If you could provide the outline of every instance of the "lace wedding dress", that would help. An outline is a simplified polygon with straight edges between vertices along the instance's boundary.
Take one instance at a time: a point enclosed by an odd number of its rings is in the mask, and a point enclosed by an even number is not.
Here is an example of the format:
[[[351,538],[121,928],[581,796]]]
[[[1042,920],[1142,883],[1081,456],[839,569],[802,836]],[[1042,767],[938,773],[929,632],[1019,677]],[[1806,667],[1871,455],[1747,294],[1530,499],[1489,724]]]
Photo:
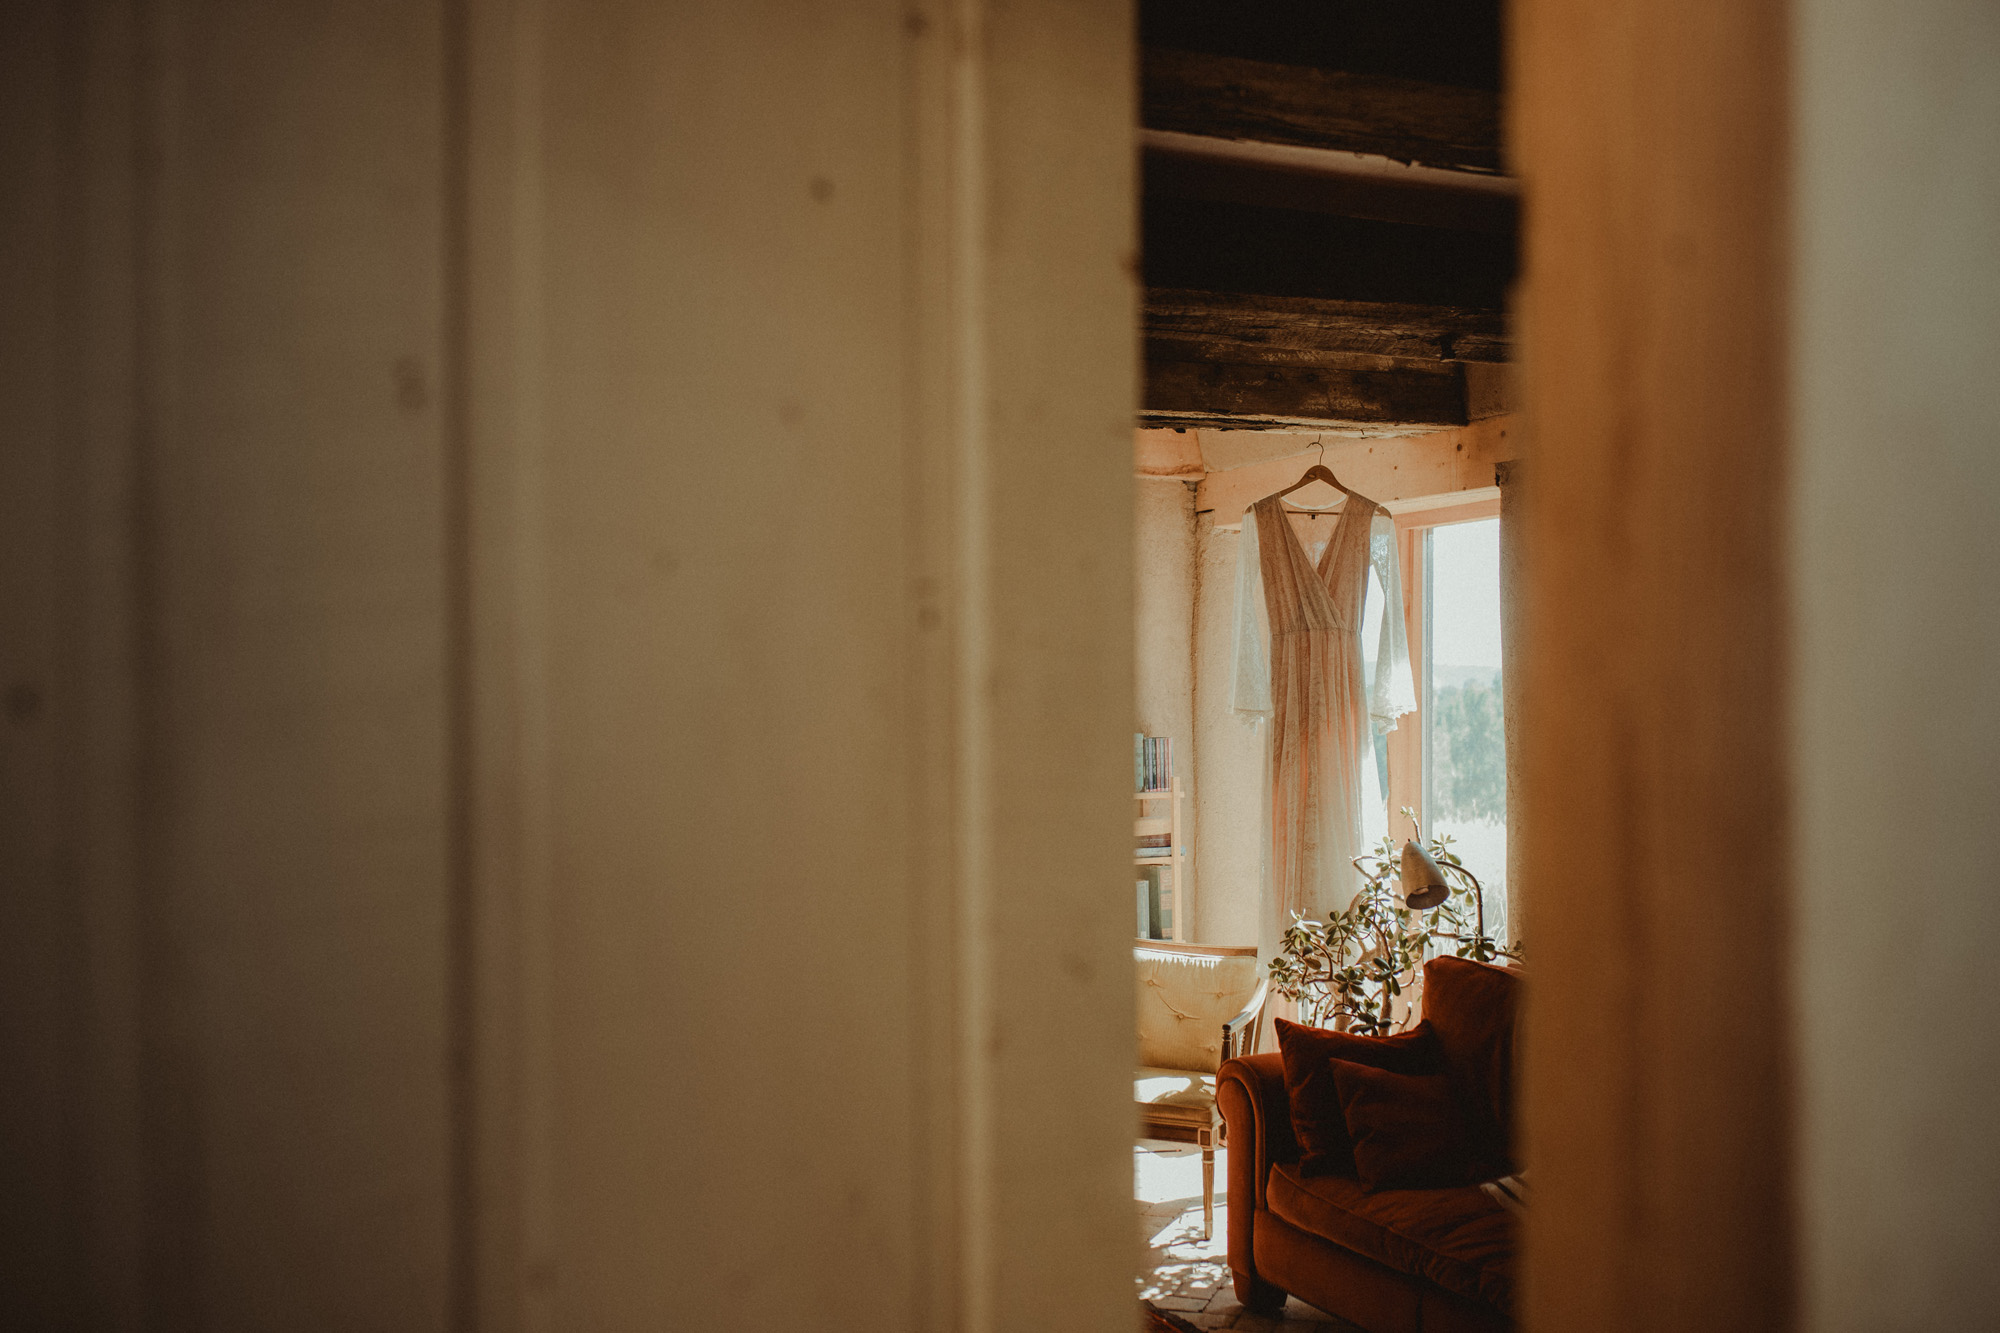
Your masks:
[[[1239,713],[1268,720],[1265,877],[1269,889],[1264,944],[1271,945],[1295,912],[1322,917],[1347,905],[1361,884],[1351,861],[1388,827],[1375,757],[1373,735],[1393,728],[1398,717],[1414,708],[1393,520],[1372,501],[1355,495],[1340,509],[1325,547],[1316,561],[1308,554],[1277,495],[1260,500],[1246,512],[1239,552],[1236,668],[1232,706]],[[1374,570],[1385,605],[1371,680],[1362,647],[1363,612],[1370,570]]]

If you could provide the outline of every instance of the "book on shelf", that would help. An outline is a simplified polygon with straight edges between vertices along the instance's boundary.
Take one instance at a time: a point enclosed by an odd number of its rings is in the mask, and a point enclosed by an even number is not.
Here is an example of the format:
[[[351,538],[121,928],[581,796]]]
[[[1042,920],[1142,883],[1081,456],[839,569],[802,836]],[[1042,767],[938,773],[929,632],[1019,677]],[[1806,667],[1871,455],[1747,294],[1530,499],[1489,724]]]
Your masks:
[[[1167,736],[1148,736],[1142,733],[1135,733],[1135,789],[1142,792],[1166,792],[1172,789],[1173,768],[1172,755],[1172,738]]]
[[[1140,867],[1136,877],[1137,899],[1137,938],[1169,940],[1172,936],[1172,913],[1169,871],[1163,866]]]

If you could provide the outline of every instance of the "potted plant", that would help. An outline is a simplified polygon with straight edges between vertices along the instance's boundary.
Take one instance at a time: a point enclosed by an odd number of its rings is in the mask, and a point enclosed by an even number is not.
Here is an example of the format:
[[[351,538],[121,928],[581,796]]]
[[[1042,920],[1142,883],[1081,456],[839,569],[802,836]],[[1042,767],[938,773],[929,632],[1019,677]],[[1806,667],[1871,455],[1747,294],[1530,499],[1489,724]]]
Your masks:
[[[1485,934],[1480,884],[1452,849],[1448,835],[1425,842],[1414,810],[1402,809],[1417,834],[1416,842],[1433,867],[1429,894],[1417,893],[1415,908],[1399,894],[1407,854],[1386,834],[1374,852],[1353,859],[1365,882],[1351,903],[1322,922],[1295,913],[1269,970],[1273,990],[1299,1004],[1302,1022],[1368,1035],[1387,1035],[1412,1013],[1406,1002],[1401,1020],[1395,1014],[1395,1000],[1416,987],[1423,963],[1448,943],[1458,956],[1484,962],[1521,957],[1518,943],[1504,947]]]

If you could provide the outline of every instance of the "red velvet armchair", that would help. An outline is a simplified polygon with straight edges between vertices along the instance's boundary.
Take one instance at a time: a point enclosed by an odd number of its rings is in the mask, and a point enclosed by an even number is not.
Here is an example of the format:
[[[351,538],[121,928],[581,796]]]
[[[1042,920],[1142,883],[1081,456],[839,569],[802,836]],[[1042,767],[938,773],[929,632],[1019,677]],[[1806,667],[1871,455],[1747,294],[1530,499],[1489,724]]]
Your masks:
[[[1499,1333],[1511,1329],[1517,1219],[1475,1182],[1443,1189],[1386,1189],[1370,1193],[1351,1175],[1303,1175],[1279,1054],[1271,1053],[1230,1060],[1219,1070],[1217,1099],[1228,1128],[1228,1253],[1238,1299],[1253,1310],[1273,1311],[1290,1294],[1375,1333]],[[1424,1012],[1438,1039],[1466,1125],[1497,1148],[1494,1175],[1505,1167],[1511,1141],[1512,1072],[1519,979],[1515,970],[1444,957],[1425,965]]]

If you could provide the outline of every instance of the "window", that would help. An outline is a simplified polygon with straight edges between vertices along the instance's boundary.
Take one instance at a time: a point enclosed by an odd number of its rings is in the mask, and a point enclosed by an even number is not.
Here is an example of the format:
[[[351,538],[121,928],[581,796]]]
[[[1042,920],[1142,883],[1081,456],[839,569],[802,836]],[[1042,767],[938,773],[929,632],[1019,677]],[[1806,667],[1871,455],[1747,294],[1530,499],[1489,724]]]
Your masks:
[[[1391,826],[1399,840],[1409,836],[1409,824],[1394,813],[1405,804],[1419,811],[1428,834],[1450,836],[1453,848],[1483,884],[1489,934],[1505,940],[1506,818],[1506,766],[1502,698],[1498,504],[1490,503],[1406,516],[1402,543],[1419,711],[1389,737]]]

